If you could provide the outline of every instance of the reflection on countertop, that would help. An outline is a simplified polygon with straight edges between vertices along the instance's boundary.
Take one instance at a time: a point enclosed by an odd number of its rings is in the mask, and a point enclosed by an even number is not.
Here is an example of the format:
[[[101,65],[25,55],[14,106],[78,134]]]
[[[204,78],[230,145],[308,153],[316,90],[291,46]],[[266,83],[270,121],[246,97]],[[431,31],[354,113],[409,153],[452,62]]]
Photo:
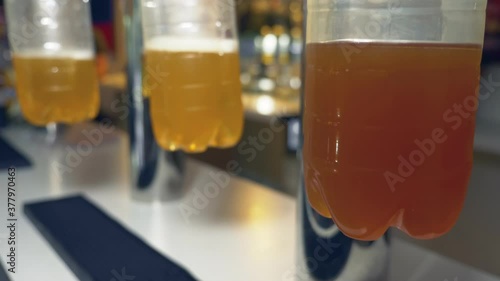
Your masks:
[[[26,127],[9,128],[0,133],[34,162],[34,168],[19,170],[17,175],[18,197],[19,204],[30,201],[83,193],[105,211],[158,250],[189,269],[197,277],[205,281],[237,280],[242,281],[267,280],[288,280],[285,276],[299,276],[301,269],[295,264],[296,238],[296,201],[294,197],[285,195],[257,183],[237,177],[194,160],[189,160],[187,164],[187,179],[183,199],[170,202],[147,204],[131,200],[128,164],[128,137],[119,129],[107,131],[98,142],[81,132],[96,132],[95,124],[83,124],[67,130],[57,143],[47,143],[45,132]],[[433,253],[397,239],[393,242],[391,280],[395,281],[408,280],[416,281],[447,280],[499,281],[493,277]],[[34,280],[77,280],[48,244],[26,218],[22,217],[19,222],[21,248],[18,253],[23,262],[13,281]],[[482,199],[481,192],[492,191],[493,185],[483,185],[477,192],[472,192],[465,211],[466,222],[475,218],[476,229],[483,229],[484,233],[475,231],[476,235],[459,223],[456,230],[465,241],[435,241],[439,245],[460,245],[460,249],[476,255],[485,255],[487,243],[494,250],[494,232],[498,230],[498,225],[489,220],[498,205],[493,193],[488,200]],[[495,173],[500,165],[498,159],[481,158],[473,177],[488,179],[500,176]],[[479,213],[468,218],[471,206],[482,206]],[[0,182],[7,182],[7,174],[1,173]],[[484,269],[486,264],[476,265],[477,259],[469,262]],[[484,246],[479,247],[476,239],[480,236]],[[5,202],[0,201],[0,209],[4,209]],[[496,262],[492,259],[490,265]]]

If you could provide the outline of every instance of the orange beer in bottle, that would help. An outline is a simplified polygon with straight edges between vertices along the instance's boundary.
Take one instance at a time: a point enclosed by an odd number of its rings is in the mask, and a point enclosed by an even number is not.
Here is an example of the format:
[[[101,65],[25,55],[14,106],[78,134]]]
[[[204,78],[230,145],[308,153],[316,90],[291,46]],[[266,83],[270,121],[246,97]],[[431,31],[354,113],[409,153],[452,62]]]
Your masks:
[[[309,43],[306,48],[307,65],[306,70],[304,124],[304,147],[303,151],[307,191],[311,205],[322,215],[333,218],[340,229],[350,237],[361,240],[377,240],[392,226],[399,228],[415,238],[424,239],[435,238],[448,232],[456,222],[464,202],[473,160],[473,144],[482,47],[478,45],[466,44],[368,42],[339,41],[335,42]],[[347,48],[356,48],[360,52],[350,55],[344,53]]]

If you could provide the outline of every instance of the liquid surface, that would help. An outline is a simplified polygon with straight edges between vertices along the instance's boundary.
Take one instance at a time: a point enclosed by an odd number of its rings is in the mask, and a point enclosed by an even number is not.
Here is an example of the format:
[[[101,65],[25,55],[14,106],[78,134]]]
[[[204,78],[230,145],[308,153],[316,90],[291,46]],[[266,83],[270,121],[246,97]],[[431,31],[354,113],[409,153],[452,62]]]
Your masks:
[[[224,41],[219,44],[215,40],[209,44],[202,40],[191,44],[181,41],[170,41],[163,42],[158,41],[145,45],[151,49],[145,51],[144,62],[143,93],[150,98],[152,123],[155,137],[161,147],[167,150],[182,150],[192,153],[204,152],[208,147],[226,148],[235,145],[241,137],[243,125],[243,109],[241,97],[241,86],[239,78],[239,56],[232,41]]]
[[[42,126],[53,122],[62,123],[75,123],[94,118],[98,113],[100,101],[96,68],[95,62],[92,58],[56,57],[51,58],[42,56],[23,55],[21,56],[14,56],[13,60],[16,77],[16,88],[22,112],[28,122],[34,125]]]
[[[448,232],[456,222],[463,205],[473,160],[473,145],[480,67],[481,47],[473,45],[414,44],[333,42],[308,44],[306,49],[307,61],[304,122],[304,162],[307,192],[311,205],[320,213],[327,217],[332,217],[342,232],[352,238],[363,240],[378,240],[390,226],[397,227],[414,238],[427,239],[438,237]]]

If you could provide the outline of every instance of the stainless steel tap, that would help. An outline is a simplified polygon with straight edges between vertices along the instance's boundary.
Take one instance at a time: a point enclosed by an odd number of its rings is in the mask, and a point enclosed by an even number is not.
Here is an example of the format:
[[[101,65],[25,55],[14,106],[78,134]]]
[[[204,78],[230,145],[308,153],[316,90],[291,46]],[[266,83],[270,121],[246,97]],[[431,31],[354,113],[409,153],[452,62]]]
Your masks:
[[[142,51],[140,0],[125,0],[125,23],[127,39],[128,63],[128,88],[130,100],[130,135],[134,197],[142,201],[167,200],[179,197],[182,193],[182,186],[184,174],[184,155],[179,152],[171,153],[163,151],[157,145],[153,135],[149,113],[149,100],[142,95],[142,68],[141,57]],[[305,197],[303,175],[301,177],[298,201],[298,227],[299,235],[297,257],[298,266],[295,275],[291,276],[289,280],[312,281],[380,281],[387,280],[389,249],[389,235],[378,241],[368,243],[355,241],[343,235],[331,220],[322,217],[311,208]]]
[[[331,219],[323,217],[310,206],[306,196],[303,165],[301,165],[301,171],[298,200],[298,234],[297,269],[294,277],[295,281],[387,281],[389,269],[390,237],[388,232],[381,240],[370,242],[363,242],[350,239],[341,232]],[[303,0],[304,22],[303,43],[305,47],[307,15],[307,0]],[[302,81],[306,81],[304,76],[305,72],[305,51],[302,55]],[[304,100],[304,87],[302,87],[301,96],[301,112],[303,112]],[[302,154],[300,149],[298,157],[302,163]],[[302,144],[303,136],[300,141]]]
[[[123,0],[123,4],[126,35],[127,53],[127,70],[128,92],[130,111],[129,121],[131,169],[133,189],[132,194],[134,199],[141,201],[166,201],[179,198],[182,194],[182,190],[184,174],[184,154],[180,152],[165,152],[158,145],[153,134],[149,112],[149,99],[144,97],[142,93],[142,57],[143,51],[140,0]]]

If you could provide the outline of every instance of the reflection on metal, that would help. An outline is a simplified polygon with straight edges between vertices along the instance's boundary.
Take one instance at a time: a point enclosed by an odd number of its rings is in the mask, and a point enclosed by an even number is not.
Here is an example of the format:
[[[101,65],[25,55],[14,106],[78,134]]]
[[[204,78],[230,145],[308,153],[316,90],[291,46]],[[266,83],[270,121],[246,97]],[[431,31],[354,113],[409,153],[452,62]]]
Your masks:
[[[182,194],[182,187],[184,175],[184,155],[180,152],[165,152],[157,145],[152,130],[149,109],[149,100],[144,98],[142,94],[142,55],[143,51],[140,6],[141,0],[123,0],[125,14],[124,18],[126,31],[127,51],[127,74],[130,115],[129,120],[129,125],[131,152],[131,169],[133,189],[133,197],[140,201],[164,201],[179,198]]]
[[[363,242],[350,239],[340,232],[331,219],[325,218],[312,209],[306,198],[304,181],[302,180],[301,187],[299,193],[299,224],[298,222],[299,232],[298,265],[294,280],[307,281],[387,281],[388,279],[389,251],[390,241],[388,234],[378,241],[372,242]]]

